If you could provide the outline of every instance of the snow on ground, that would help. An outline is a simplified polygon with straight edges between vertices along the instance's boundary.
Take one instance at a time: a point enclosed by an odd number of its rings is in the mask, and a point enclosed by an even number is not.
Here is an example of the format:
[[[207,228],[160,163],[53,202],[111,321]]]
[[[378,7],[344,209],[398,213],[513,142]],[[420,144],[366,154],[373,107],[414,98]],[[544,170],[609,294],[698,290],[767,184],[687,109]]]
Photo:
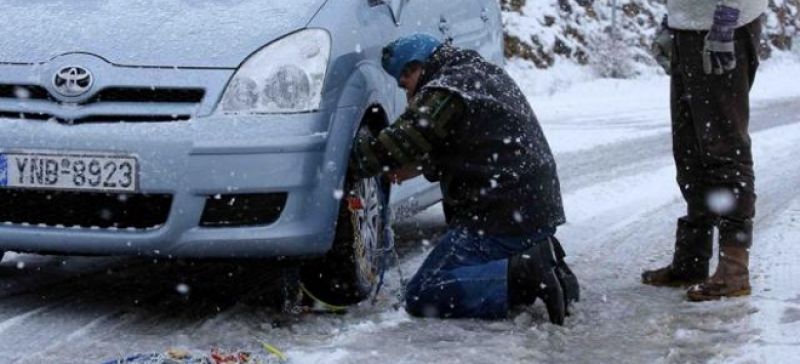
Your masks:
[[[760,233],[760,246],[756,248],[756,257],[753,261],[754,284],[762,289],[754,294],[750,304],[758,308],[752,319],[756,323],[755,327],[760,331],[759,336],[741,348],[737,362],[788,363],[796,363],[800,355],[800,293],[798,281],[800,269],[797,264],[800,260],[800,250],[796,245],[800,228],[800,201],[795,200],[784,213],[768,224],[766,229]]]
[[[591,149],[598,146],[635,138],[659,134],[669,129],[669,77],[655,73],[635,79],[597,79],[592,73],[591,68],[577,66],[569,63],[560,63],[552,70],[541,70],[519,60],[512,60],[506,67],[527,94],[547,134],[552,147],[557,153]],[[751,94],[753,107],[780,99],[800,96],[800,86],[788,80],[800,80],[800,58],[786,54],[776,54],[775,58],[762,64]],[[607,118],[611,114],[615,119],[615,123],[593,122],[598,118]]]

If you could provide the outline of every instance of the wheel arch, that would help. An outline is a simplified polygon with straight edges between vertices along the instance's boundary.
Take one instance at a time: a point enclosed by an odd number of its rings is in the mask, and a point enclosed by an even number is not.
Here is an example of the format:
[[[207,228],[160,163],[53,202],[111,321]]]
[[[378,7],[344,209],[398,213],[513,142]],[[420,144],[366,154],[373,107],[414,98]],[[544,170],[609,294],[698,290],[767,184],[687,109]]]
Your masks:
[[[320,244],[329,250],[332,246],[335,236],[336,225],[335,221],[340,209],[340,202],[334,199],[335,190],[343,190],[349,164],[349,158],[355,136],[361,126],[366,125],[374,132],[390,124],[397,90],[396,83],[375,63],[364,61],[357,64],[341,88],[332,118],[328,128],[328,139],[318,177],[319,184],[318,193],[308,202],[311,206],[328,207],[318,212],[326,226],[327,233]]]

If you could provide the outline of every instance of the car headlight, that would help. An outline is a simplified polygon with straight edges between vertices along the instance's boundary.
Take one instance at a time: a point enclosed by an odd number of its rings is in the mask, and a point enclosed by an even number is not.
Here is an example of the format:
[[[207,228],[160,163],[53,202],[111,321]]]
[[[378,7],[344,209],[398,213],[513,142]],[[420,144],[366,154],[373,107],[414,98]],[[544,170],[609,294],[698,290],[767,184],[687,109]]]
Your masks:
[[[230,81],[220,103],[222,112],[232,114],[290,113],[314,111],[320,108],[321,96],[330,56],[331,40],[329,33],[321,29],[308,29],[287,36],[263,48],[246,60]]]

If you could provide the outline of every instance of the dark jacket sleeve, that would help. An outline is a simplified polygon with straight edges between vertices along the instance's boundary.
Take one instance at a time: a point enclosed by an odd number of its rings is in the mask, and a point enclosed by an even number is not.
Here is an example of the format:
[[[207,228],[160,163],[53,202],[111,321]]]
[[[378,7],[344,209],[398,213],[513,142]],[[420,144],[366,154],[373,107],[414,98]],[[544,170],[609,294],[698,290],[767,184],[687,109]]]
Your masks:
[[[366,177],[374,176],[383,172],[414,165],[427,165],[429,169],[435,167],[430,165],[430,159],[450,133],[453,121],[460,119],[463,114],[465,105],[457,94],[443,89],[426,89],[412,99],[406,110],[395,123],[383,129],[376,138],[370,135],[359,135],[355,143],[351,163],[359,176]]]

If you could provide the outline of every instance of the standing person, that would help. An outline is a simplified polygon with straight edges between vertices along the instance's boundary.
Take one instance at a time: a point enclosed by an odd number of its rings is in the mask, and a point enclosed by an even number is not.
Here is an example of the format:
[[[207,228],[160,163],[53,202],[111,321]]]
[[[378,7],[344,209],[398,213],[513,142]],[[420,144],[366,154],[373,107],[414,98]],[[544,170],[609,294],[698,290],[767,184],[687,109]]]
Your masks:
[[[565,222],[555,162],[543,133],[526,98],[503,69],[484,60],[477,52],[455,48],[427,35],[417,34],[396,40],[383,49],[383,67],[408,92],[409,106],[400,118],[376,137],[361,135],[355,146],[352,163],[361,177],[371,177],[386,171],[401,181],[423,172],[427,179],[440,182],[448,230],[407,286],[406,310],[413,315],[429,317],[504,318],[511,306],[532,304],[539,297],[545,302],[551,322],[561,325],[567,312],[567,303],[578,299],[578,282],[563,261],[564,253],[554,236],[557,227]]]
[[[672,54],[667,71],[671,76],[671,90],[673,149],[677,170],[677,180],[687,205],[687,215],[678,219],[675,250],[671,264],[663,268],[644,272],[641,278],[645,284],[657,286],[678,286],[695,284],[687,293],[690,301],[704,301],[750,294],[749,269],[749,251],[753,240],[752,222],[755,212],[754,172],[749,131],[749,93],[759,64],[757,52],[761,33],[760,15],[766,10],[767,0],[667,0],[668,17],[655,46],[657,57],[662,60]],[[713,229],[716,225],[719,231],[719,262],[716,272],[709,278],[709,263],[712,253]]]

